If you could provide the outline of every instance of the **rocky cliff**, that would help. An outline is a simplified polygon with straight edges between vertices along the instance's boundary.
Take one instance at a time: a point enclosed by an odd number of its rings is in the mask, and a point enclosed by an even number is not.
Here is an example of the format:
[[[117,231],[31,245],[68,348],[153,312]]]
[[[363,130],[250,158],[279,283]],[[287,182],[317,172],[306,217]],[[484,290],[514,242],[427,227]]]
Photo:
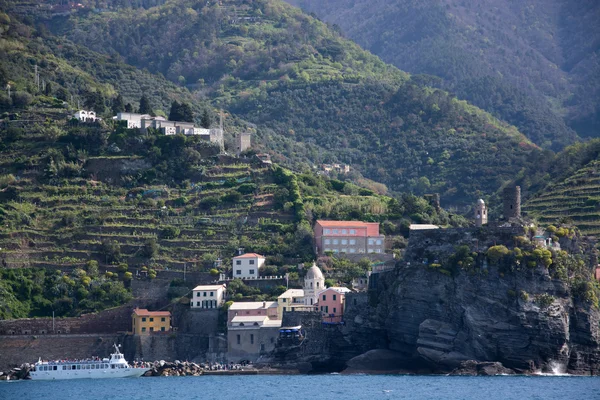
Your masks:
[[[310,361],[314,367],[332,361],[334,366],[342,363],[352,371],[388,370],[445,373],[455,370],[460,372],[505,373],[566,372],[576,374],[600,375],[600,312],[598,308],[597,286],[590,282],[592,266],[598,263],[591,243],[575,236],[561,239],[562,250],[551,248],[552,264],[534,261],[539,254],[529,241],[527,230],[518,227],[429,231],[416,234],[411,238],[404,260],[398,264],[395,270],[378,276],[371,283],[369,294],[348,295],[346,304],[345,323],[320,336],[322,342],[318,349],[290,359],[281,347],[277,354],[279,363]],[[319,333],[308,330],[306,339],[315,341]],[[493,256],[491,248],[505,250],[500,258]]]

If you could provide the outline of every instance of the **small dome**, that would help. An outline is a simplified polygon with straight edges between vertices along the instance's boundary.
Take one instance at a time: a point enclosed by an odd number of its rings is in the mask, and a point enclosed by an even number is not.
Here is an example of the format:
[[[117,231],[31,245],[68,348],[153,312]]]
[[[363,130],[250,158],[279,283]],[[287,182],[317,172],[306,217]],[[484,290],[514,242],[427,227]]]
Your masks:
[[[315,279],[323,279],[324,277],[321,271],[316,265],[314,262],[313,265],[307,272],[305,278],[306,280],[310,279],[314,280]]]
[[[483,199],[479,199],[477,202],[478,204],[482,205],[486,204],[485,203]]]

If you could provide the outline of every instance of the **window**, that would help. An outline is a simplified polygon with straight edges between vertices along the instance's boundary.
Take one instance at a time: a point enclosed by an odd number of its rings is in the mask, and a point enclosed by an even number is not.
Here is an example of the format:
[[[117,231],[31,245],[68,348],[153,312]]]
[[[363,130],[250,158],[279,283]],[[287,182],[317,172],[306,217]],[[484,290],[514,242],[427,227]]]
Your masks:
[[[154,331],[154,327],[150,327],[150,332],[153,332]]]
[[[335,294],[333,294],[333,301],[336,301],[337,297],[337,295]]]
[[[146,317],[142,317],[142,322],[146,322]]]
[[[378,239],[376,242],[377,245],[381,245],[382,244],[382,240]]]
[[[322,313],[324,308],[322,305],[320,308],[320,309]]]
[[[350,253],[354,253],[357,251],[353,248],[350,248],[349,252],[350,250]]]
[[[166,318],[165,317],[161,317],[161,322],[165,322]]]
[[[255,260],[249,260],[249,265],[254,265],[255,264]]]
[[[254,275],[255,274],[255,270],[254,269],[250,269],[249,272],[250,275]]]
[[[346,239],[342,239],[341,242],[342,245],[344,245],[348,244],[348,241]]]
[[[329,240],[331,239],[325,239],[324,242],[325,245],[329,245],[331,241]]]
[[[286,307],[283,307],[283,310],[284,312],[287,311]]]
[[[287,299],[285,298],[282,299],[284,304],[285,303],[287,302]]]
[[[236,260],[236,265],[241,265],[241,260]]]
[[[342,229],[341,233],[343,234],[347,234],[347,230],[346,229]]]
[[[336,309],[334,306],[333,311],[334,315],[336,313]]]
[[[329,234],[330,233],[330,229],[324,229],[324,234]]]
[[[356,240],[354,239],[350,239],[349,242],[350,245],[354,245],[356,244]]]
[[[196,302],[196,306],[199,307],[200,307],[200,302],[198,302],[200,301]]]
[[[337,229],[333,229],[333,234],[338,234],[338,230]]]
[[[352,235],[356,234],[356,230],[352,229],[350,229],[349,233]]]
[[[376,249],[377,254],[378,253],[381,253],[381,249]]]
[[[333,244],[336,245],[339,243],[338,239],[333,239]]]
[[[142,327],[142,332],[146,332],[146,327]]]
[[[161,331],[164,332],[165,331],[165,327],[163,327],[165,326],[161,327]]]
[[[150,317],[150,322],[154,322],[154,318],[152,317]]]
[[[323,301],[326,301],[326,295],[323,295],[322,298]]]
[[[250,340],[251,344],[254,344],[254,336],[252,333],[250,336]]]
[[[203,297],[207,297],[207,292],[203,292]]]
[[[325,313],[328,313],[328,306],[325,306]]]
[[[320,282],[316,282],[316,287],[319,288],[320,286]],[[311,286],[312,288],[312,284],[311,282]]]
[[[346,248],[344,248],[340,250],[342,251],[340,252],[344,253],[348,253],[348,249]]]
[[[196,297],[199,297],[200,296],[200,292],[196,292]]]
[[[239,334],[238,334],[236,338],[237,340],[237,341],[238,346],[241,342],[241,338]]]
[[[214,292],[210,292],[210,296],[213,297],[214,297]]]
[[[236,270],[236,275],[241,275],[241,270]]]
[[[368,239],[368,243],[369,245],[373,245],[375,241],[373,240],[375,239]]]

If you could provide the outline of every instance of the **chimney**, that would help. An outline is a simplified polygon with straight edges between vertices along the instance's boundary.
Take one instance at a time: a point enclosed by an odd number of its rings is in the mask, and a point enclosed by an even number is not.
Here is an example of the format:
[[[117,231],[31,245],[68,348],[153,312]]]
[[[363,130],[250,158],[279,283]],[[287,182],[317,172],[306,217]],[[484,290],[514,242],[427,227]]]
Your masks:
[[[244,251],[244,249],[240,247],[239,249],[238,247],[238,255],[243,255]]]
[[[266,301],[263,301],[263,308],[266,308]]]

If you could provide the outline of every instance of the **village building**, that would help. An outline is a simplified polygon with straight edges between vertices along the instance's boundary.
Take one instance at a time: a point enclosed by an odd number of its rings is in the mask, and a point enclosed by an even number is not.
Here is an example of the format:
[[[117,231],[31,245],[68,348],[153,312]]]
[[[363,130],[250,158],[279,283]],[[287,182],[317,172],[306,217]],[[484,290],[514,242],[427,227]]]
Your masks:
[[[148,114],[142,114],[125,112],[121,112],[114,116],[112,120],[119,121],[126,121],[127,127],[128,129],[132,129],[141,128],[143,119],[148,119],[153,118]]]
[[[325,288],[325,279],[320,269],[313,263],[312,267],[308,270],[305,276],[304,281],[304,305],[311,306],[317,305],[318,297],[318,293]]]
[[[303,311],[306,307],[304,303],[304,289],[289,289],[279,296],[277,302],[277,311],[278,319],[282,319],[284,312],[289,311],[293,311],[297,309],[302,309]]]
[[[431,224],[410,224],[409,226],[409,230],[413,231],[420,230],[427,230],[440,229],[440,226]]]
[[[100,120],[94,111],[80,110],[73,115],[73,118],[78,120],[81,122],[91,123]]]
[[[197,286],[193,289],[192,296],[190,303],[191,309],[215,309],[220,307],[224,304],[224,300],[226,291],[226,284],[220,284],[218,285],[201,285]]]
[[[265,257],[261,255],[254,253],[248,253],[241,255],[237,256],[232,259],[232,278],[249,279],[255,279],[259,277],[259,270],[265,263]]]
[[[149,334],[153,332],[167,332],[171,330],[171,313],[168,311],[150,311],[146,309],[142,309],[136,308],[132,315],[132,334],[141,335]]]
[[[364,275],[353,279],[351,285],[352,283],[352,289],[360,292],[365,291],[368,289],[369,279],[371,275],[372,271],[366,271],[368,272]]]
[[[318,293],[319,294],[318,308],[322,315],[323,322],[330,323],[342,323],[345,304],[345,296],[350,290],[344,287],[331,287]]]
[[[243,317],[251,316],[255,317],[259,316],[266,317],[270,319],[277,319],[277,301],[264,301],[260,302],[233,302],[228,309],[228,324],[237,316],[245,316]]]
[[[340,174],[348,174],[350,171],[350,166],[345,164],[322,164],[321,167],[321,172],[326,175],[329,175],[334,172]]]
[[[327,252],[349,254],[385,253],[385,236],[380,234],[379,229],[379,223],[371,223],[356,221],[330,221],[318,220],[314,227],[314,233],[316,250],[317,254],[322,255]]]
[[[227,340],[229,361],[236,362],[242,360],[256,361],[261,355],[272,351],[275,347],[282,321],[271,319],[267,316],[235,316],[228,324]]]

